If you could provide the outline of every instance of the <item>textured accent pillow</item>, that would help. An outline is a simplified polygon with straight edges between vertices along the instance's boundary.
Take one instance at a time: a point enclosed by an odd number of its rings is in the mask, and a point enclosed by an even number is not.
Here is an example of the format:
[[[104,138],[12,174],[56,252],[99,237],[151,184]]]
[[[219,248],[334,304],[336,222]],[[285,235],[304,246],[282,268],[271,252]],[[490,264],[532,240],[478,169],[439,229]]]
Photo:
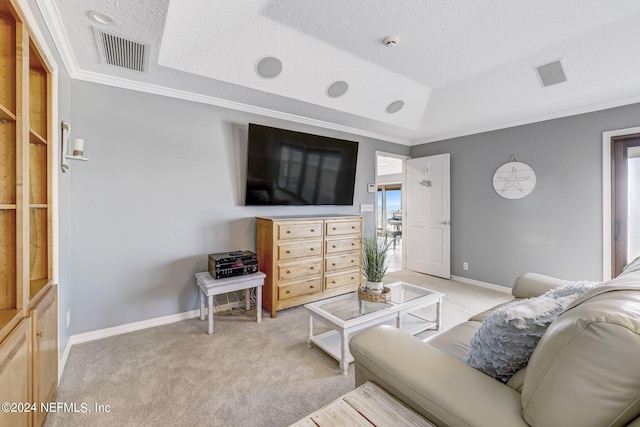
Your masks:
[[[486,318],[472,338],[466,360],[467,364],[504,383],[518,371],[526,366],[537,344],[550,324],[575,300],[585,292],[600,284],[596,282],[586,282],[571,282],[558,288],[553,289],[538,297],[515,301],[499,308],[491,315]]]

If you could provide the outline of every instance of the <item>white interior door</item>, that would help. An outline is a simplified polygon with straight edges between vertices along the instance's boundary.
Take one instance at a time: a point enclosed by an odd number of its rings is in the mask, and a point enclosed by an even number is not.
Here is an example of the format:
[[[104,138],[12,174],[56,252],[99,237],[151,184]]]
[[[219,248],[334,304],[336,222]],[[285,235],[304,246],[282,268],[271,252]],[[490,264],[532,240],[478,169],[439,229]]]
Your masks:
[[[446,278],[450,278],[450,153],[407,160],[406,181],[405,217],[403,228],[403,235],[406,255],[406,268],[415,271]]]

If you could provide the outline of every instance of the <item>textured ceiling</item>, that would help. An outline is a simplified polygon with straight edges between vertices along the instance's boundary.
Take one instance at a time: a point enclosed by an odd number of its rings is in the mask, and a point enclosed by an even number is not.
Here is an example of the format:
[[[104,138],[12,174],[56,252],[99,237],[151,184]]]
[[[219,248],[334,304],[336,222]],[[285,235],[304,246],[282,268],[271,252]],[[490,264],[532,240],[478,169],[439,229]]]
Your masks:
[[[72,77],[214,104],[408,144],[414,144],[640,101],[640,54],[640,2],[633,0],[602,1],[598,0],[397,0],[269,0],[237,1],[211,0],[36,0]],[[150,46],[149,69],[141,73],[103,63],[98,55],[94,27]],[[561,59],[568,81],[542,89],[533,67]],[[264,79],[255,72],[257,60],[269,56],[280,58],[283,72],[274,79]],[[349,84],[347,93],[334,99],[325,94],[330,83],[342,80]],[[113,16],[113,25],[95,23],[86,13],[93,10]],[[395,114],[386,113],[387,105],[401,99],[405,106]],[[400,40],[396,47],[388,48],[381,42],[388,35],[397,35]]]

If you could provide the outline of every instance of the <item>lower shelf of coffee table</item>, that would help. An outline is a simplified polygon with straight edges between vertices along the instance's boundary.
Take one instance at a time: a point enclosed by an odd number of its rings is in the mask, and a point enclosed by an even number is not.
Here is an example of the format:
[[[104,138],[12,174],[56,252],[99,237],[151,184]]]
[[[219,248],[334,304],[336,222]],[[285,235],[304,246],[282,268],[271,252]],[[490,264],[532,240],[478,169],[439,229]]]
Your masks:
[[[341,361],[341,341],[339,331],[331,330],[315,336],[311,339],[313,344],[327,353],[337,360]],[[426,319],[415,313],[411,313],[403,316],[402,323],[402,330],[413,335],[429,329],[433,329],[437,327],[437,322]],[[388,325],[396,327],[396,318],[381,321],[380,325]],[[347,352],[346,362],[350,364],[354,360],[348,349]]]

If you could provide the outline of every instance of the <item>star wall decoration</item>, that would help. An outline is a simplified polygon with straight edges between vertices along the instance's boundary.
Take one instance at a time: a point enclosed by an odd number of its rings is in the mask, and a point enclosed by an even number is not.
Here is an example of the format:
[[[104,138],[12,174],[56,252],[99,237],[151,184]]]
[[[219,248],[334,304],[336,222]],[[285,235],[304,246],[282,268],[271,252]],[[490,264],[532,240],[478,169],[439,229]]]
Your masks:
[[[536,182],[536,178],[535,173],[531,167],[524,163],[517,161],[511,161],[501,166],[494,174],[493,179],[493,187],[497,194],[506,199],[518,199],[527,196],[534,189]]]

